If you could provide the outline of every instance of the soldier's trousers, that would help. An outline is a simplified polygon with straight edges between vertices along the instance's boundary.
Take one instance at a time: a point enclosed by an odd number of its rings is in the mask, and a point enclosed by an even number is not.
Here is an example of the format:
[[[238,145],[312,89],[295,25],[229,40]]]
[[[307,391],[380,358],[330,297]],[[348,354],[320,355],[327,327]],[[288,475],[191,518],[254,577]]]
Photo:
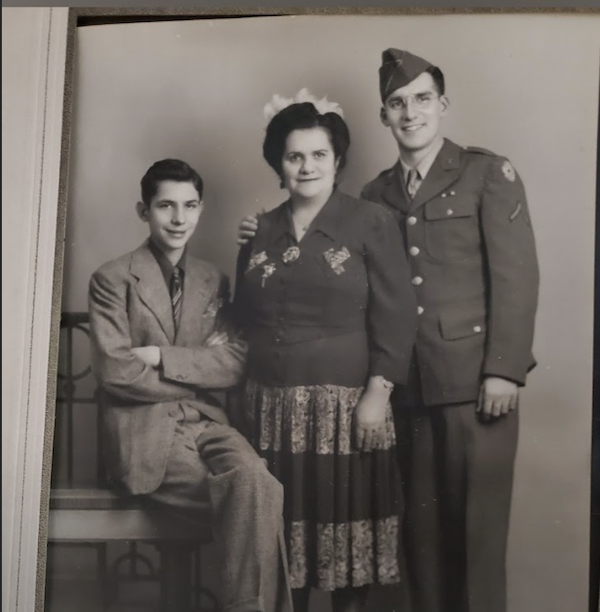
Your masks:
[[[475,403],[469,403],[426,407],[420,401],[420,390],[413,377],[407,392],[395,394],[393,401],[398,440],[397,444],[405,490],[406,510],[403,528],[412,606],[412,612],[506,612],[506,552],[513,479],[513,469],[518,437],[518,416],[516,411],[492,423],[484,424],[477,417]]]
[[[264,463],[242,435],[231,427],[198,417],[177,423],[164,481],[159,488],[148,497],[169,509],[173,515],[189,521],[192,527],[195,520],[205,514],[207,501],[211,505],[214,540],[221,557],[220,562],[224,612],[291,612],[292,607],[283,530],[283,487],[269,472]]]

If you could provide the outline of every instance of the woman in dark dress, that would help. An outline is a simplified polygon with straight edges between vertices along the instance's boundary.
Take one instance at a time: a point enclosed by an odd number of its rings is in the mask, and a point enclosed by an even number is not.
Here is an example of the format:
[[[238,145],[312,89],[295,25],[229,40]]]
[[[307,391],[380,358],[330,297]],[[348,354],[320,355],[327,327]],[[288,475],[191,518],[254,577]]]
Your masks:
[[[284,486],[286,530],[295,612],[306,612],[310,587],[331,591],[334,612],[362,610],[369,585],[399,583],[398,538],[402,501],[389,396],[394,384],[405,382],[416,325],[416,309],[400,232],[391,214],[381,206],[345,195],[336,186],[337,173],[344,167],[350,138],[339,107],[325,101],[285,103],[269,122],[263,148],[264,156],[291,195],[286,202],[259,217],[257,232],[251,243],[239,250],[236,307],[249,342],[248,377],[243,396],[248,438]]]

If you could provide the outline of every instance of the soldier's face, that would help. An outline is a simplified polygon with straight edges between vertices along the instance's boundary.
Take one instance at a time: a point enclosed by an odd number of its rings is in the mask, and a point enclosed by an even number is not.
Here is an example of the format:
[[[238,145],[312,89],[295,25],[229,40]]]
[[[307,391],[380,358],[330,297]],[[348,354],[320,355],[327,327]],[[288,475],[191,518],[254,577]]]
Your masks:
[[[412,153],[427,149],[439,136],[441,131],[441,122],[447,111],[448,101],[446,97],[439,95],[432,76],[427,73],[423,73],[405,86],[394,91],[388,96],[381,111],[381,121],[385,126],[390,128],[401,150]]]

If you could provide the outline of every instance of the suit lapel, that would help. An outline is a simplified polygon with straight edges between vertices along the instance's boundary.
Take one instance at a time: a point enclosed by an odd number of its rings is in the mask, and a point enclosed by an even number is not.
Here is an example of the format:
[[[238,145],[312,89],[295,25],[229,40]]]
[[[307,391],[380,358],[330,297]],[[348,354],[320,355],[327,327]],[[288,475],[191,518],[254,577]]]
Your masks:
[[[460,177],[460,158],[461,152],[460,147],[451,141],[445,140],[444,144],[441,149],[434,162],[418,190],[410,206],[410,211],[414,210],[436,196]]]
[[[409,207],[409,198],[404,185],[400,178],[402,173],[400,164],[398,161],[395,166],[388,173],[385,180],[386,182],[381,194],[383,201],[390,206],[401,211],[401,212],[406,213]]]
[[[189,255],[188,254],[186,262],[182,308],[179,326],[175,339],[175,344],[179,344],[183,345],[197,337],[202,320],[202,316],[204,312],[211,293],[207,275],[200,262]]]
[[[174,343],[175,331],[173,317],[173,310],[170,295],[162,273],[155,258],[146,243],[133,253],[131,265],[131,273],[138,279],[136,290],[141,300],[156,317],[163,330],[171,343]]]

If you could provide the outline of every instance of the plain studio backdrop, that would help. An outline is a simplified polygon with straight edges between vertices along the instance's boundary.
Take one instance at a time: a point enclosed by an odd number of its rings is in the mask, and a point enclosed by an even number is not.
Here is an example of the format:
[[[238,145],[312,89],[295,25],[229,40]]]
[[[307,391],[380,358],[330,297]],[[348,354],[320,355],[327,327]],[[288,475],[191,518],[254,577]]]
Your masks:
[[[352,145],[341,188],[356,196],[365,183],[397,160],[397,149],[391,134],[379,122],[378,70],[382,51],[389,46],[408,49],[436,64],[445,72],[451,107],[444,126],[445,134],[460,144],[484,147],[508,157],[524,179],[537,241],[541,271],[541,289],[534,348],[538,363],[521,398],[521,423],[508,558],[510,612],[562,612],[587,610],[593,306],[594,195],[600,44],[598,16],[530,15],[458,15],[450,16],[310,16],[181,21],[84,27],[78,28],[68,201],[63,310],[86,311],[88,278],[99,265],[140,245],[148,230],[135,214],[141,176],[155,160],[177,156],[194,166],[205,180],[205,211],[190,249],[233,277],[236,254],[236,228],[242,215],[278,205],[287,195],[262,157],[264,128],[263,107],[275,93],[290,97],[303,87],[341,104],[351,131]]]

